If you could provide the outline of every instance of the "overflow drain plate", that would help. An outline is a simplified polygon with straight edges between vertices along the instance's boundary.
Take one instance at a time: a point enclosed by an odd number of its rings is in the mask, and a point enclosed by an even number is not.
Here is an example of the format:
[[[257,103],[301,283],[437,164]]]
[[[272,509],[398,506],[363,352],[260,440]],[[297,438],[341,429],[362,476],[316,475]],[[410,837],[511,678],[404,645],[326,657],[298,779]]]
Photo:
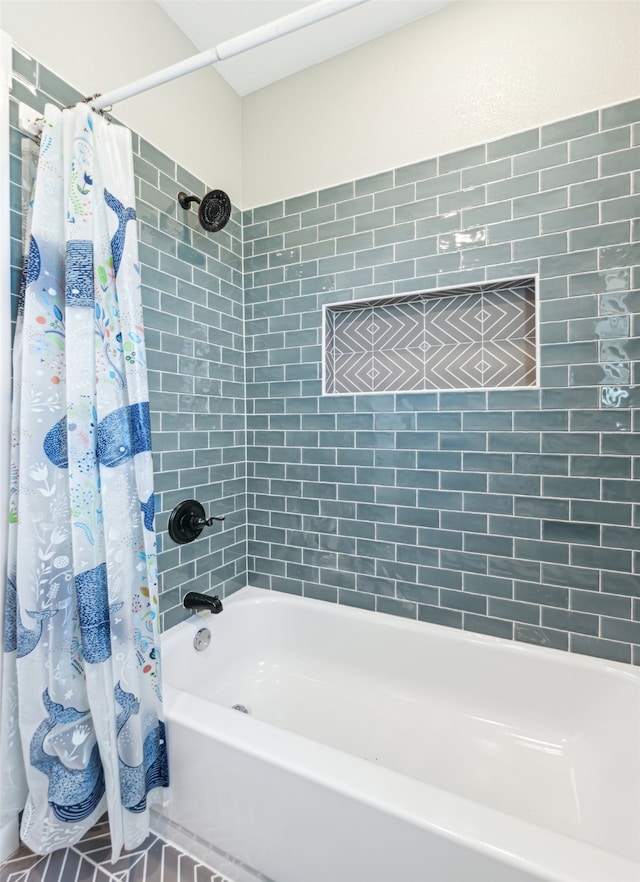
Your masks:
[[[208,647],[211,641],[211,631],[207,628],[200,628],[194,637],[193,643],[194,647],[197,651],[203,651]]]

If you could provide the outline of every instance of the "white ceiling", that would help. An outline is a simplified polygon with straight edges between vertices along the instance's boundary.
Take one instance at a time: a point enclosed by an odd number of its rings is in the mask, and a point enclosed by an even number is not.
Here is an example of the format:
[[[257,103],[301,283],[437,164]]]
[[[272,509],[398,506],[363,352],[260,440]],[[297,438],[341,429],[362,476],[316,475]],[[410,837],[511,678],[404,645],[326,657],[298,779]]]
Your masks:
[[[216,69],[238,94],[242,96],[362,44],[431,13],[456,0],[368,0],[361,5],[344,11],[332,17],[217,64]],[[201,51],[311,4],[316,0],[155,0],[159,5],[197,48]]]

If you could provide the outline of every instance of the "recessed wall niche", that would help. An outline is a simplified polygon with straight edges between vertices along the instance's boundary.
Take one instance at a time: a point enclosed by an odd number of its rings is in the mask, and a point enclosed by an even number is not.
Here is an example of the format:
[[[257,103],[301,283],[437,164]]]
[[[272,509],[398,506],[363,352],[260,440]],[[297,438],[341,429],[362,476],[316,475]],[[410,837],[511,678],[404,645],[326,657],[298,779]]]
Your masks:
[[[324,393],[328,395],[376,392],[398,392],[436,390],[510,388],[537,385],[536,279],[529,278],[483,283],[416,294],[324,306]]]

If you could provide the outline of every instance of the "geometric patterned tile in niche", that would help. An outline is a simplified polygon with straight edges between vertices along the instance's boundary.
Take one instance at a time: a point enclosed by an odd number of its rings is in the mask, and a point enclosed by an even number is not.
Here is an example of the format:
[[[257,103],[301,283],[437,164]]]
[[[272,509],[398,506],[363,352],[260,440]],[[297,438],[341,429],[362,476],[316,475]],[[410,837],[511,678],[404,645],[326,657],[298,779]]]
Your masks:
[[[535,347],[534,341],[527,339],[496,340],[485,342],[483,346],[483,386],[490,387],[509,387],[534,385],[536,380]]]
[[[373,348],[376,353],[384,350],[399,350],[416,349],[422,345],[424,341],[425,313],[423,301],[405,303],[382,306],[374,311]]]
[[[532,291],[527,287],[513,287],[513,288],[484,292],[482,296],[481,316],[482,320],[482,337],[484,341],[531,337],[535,334],[535,305]]]
[[[372,351],[366,352],[359,351],[346,354],[338,354],[335,358],[333,369],[333,393],[371,392],[374,388],[373,384],[375,373]]]
[[[425,301],[425,346],[439,346],[473,342],[482,340],[482,324],[478,311],[479,294],[473,294],[466,296],[459,293],[452,296],[438,296],[428,297]]]
[[[373,348],[374,332],[374,317],[372,308],[346,310],[335,313],[335,317],[333,333],[333,347],[335,355],[357,352],[371,352]]]
[[[484,283],[420,294],[403,295],[327,307],[325,318],[325,380],[327,393],[389,392],[530,386],[536,383],[535,278],[495,283]]]
[[[333,352],[327,348],[325,352],[325,360],[324,364],[325,374],[325,391],[330,394],[337,391],[335,387],[335,369]]]
[[[333,355],[333,348],[335,344],[335,325],[336,313],[330,310],[326,310],[325,315],[325,346],[327,354]]]
[[[482,386],[484,364],[483,359],[483,348],[480,342],[465,344],[456,344],[448,346],[430,347],[424,352],[425,374],[424,389],[454,389],[477,388]]]
[[[419,391],[424,389],[425,359],[423,349],[418,349],[399,348],[387,350],[375,350],[373,357],[373,391],[379,392],[400,389],[404,391]]]

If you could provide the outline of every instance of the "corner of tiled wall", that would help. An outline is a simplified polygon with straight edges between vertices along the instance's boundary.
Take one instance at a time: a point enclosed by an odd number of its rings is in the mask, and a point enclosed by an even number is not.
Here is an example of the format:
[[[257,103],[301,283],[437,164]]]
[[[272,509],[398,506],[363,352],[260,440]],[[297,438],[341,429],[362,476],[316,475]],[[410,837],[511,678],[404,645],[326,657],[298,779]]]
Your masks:
[[[233,207],[231,220],[221,232],[205,234],[198,222],[197,212],[182,209],[175,198],[180,190],[202,196],[211,188],[141,139],[135,160],[144,314],[147,342],[156,490],[160,501],[156,526],[162,545],[158,558],[164,626],[169,627],[186,615],[180,603],[186,591],[217,591],[223,596],[246,584],[246,538],[243,290],[242,281],[242,230],[237,208]],[[199,499],[209,514],[226,516],[189,545],[176,546],[165,532],[169,513],[178,502],[191,498]]]

